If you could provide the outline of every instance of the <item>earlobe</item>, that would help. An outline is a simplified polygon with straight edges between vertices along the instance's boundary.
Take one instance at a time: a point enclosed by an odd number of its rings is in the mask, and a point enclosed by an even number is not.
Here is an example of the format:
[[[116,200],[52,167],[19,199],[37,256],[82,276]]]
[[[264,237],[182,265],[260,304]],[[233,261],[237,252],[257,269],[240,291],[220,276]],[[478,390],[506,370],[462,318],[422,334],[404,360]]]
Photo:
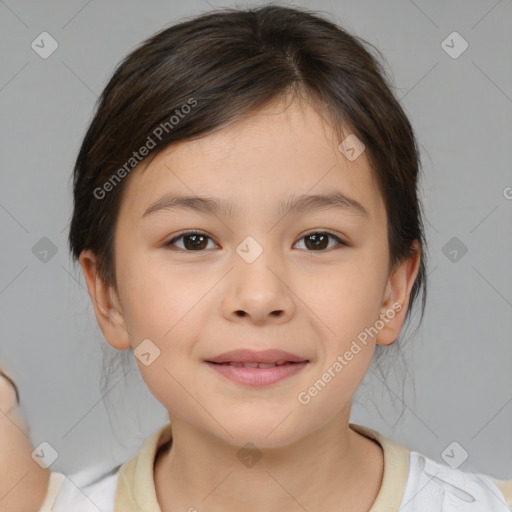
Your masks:
[[[113,347],[119,350],[125,350],[131,348],[130,338],[126,326],[125,321],[116,292],[112,287],[105,284],[99,275],[96,256],[91,250],[83,250],[79,259],[86,281],[89,293],[94,309],[96,318],[102,332],[108,343]]]
[[[413,247],[413,253],[409,257],[398,264],[391,273],[387,281],[381,309],[380,318],[384,326],[379,332],[376,337],[376,344],[383,345],[391,345],[398,337],[405,321],[410,299],[410,294],[419,270],[421,259],[421,249],[418,242],[414,240]]]

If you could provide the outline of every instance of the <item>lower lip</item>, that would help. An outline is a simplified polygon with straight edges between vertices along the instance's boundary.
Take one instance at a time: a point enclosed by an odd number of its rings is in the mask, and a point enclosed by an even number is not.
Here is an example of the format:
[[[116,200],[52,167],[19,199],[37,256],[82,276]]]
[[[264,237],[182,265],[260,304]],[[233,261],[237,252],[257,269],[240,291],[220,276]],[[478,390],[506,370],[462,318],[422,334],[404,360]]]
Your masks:
[[[298,373],[308,364],[307,362],[299,363],[286,364],[269,368],[261,368],[257,367],[253,368],[240,367],[224,364],[218,364],[207,362],[205,363],[219,373],[233,381],[250,386],[262,386],[276,383]]]

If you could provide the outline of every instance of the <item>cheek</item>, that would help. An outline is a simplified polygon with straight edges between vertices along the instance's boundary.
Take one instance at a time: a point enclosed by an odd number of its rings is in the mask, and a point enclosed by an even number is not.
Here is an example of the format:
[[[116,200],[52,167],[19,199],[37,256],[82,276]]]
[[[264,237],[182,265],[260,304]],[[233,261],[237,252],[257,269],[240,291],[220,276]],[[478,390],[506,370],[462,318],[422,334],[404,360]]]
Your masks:
[[[190,273],[175,265],[168,264],[161,256],[152,258],[150,253],[141,252],[130,254],[130,261],[120,262],[119,271],[119,285],[120,293],[123,298],[123,312],[130,333],[136,344],[139,339],[152,338],[163,340],[172,335],[174,331],[180,327],[180,319],[184,319],[202,297],[208,284],[194,274],[194,279],[190,279]]]
[[[329,390],[324,394],[326,398],[333,394],[332,399],[335,403],[348,397],[347,392],[354,393],[366,373],[374,352],[374,332],[371,328],[379,318],[382,300],[383,280],[385,276],[385,267],[373,258],[360,254],[358,258],[351,258],[324,275],[321,285],[305,301],[318,318],[316,322],[322,344],[322,371],[327,372],[326,379],[331,378],[332,383],[327,386]],[[342,356],[342,362],[339,361],[338,356]]]
[[[382,300],[382,292],[385,275],[383,266],[374,260],[362,255],[349,259],[314,276],[307,276],[302,279],[303,286],[301,296],[306,297],[305,301],[317,315],[339,335],[347,333],[352,329],[364,327],[369,322],[374,322],[378,317]]]
[[[201,300],[207,289],[213,285],[206,283],[199,279],[190,279],[190,275],[182,270],[155,262],[146,261],[144,266],[134,264],[131,268],[126,267],[122,289],[125,320],[135,352],[135,360],[144,381],[157,400],[170,410],[174,401],[187,403],[187,395],[180,384],[190,381],[190,369],[183,362],[193,357],[191,351],[198,336],[199,323],[197,314],[204,305],[206,297]],[[148,365],[136,356],[140,352],[149,352]],[[187,390],[194,391],[188,383]],[[139,344],[141,348],[137,351]]]

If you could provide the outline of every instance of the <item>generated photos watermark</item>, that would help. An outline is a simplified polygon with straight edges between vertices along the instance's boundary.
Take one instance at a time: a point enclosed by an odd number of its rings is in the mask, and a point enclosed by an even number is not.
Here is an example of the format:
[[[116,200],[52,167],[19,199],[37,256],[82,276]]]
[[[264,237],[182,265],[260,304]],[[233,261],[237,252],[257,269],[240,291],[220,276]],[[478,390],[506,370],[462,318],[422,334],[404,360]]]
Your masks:
[[[338,355],[336,359],[312,386],[307,389],[300,392],[297,397],[298,401],[303,405],[309,404],[311,400],[321,392],[331,380],[337,376],[362,349],[361,344],[366,347],[369,337],[374,338],[385,326],[391,320],[395,317],[396,313],[402,309],[402,304],[396,302],[385,313],[381,314],[380,319],[375,322],[374,325],[361,331],[352,342],[349,349],[345,351],[342,355]]]
[[[174,114],[170,116],[168,120],[157,126],[147,138],[145,143],[136,151],[133,152],[131,157],[100,187],[96,187],[93,192],[94,197],[99,200],[104,199],[108,193],[112,191],[156,146],[162,140],[164,133],[168,133],[173,130],[175,126],[191,112],[193,107],[197,106],[197,100],[191,97],[179,109],[175,109]]]

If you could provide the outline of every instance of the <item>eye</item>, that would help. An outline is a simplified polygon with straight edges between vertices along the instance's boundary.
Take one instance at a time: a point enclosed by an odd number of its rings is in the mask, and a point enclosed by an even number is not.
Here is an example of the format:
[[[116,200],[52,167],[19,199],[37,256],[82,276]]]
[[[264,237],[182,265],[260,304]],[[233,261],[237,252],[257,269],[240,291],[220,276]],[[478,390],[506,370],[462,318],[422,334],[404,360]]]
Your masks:
[[[164,245],[169,246],[173,246],[179,240],[183,240],[183,247],[178,247],[179,249],[183,249],[189,252],[201,252],[202,250],[207,248],[207,240],[211,240],[210,237],[202,233],[195,231],[189,231],[182,234],[172,239]]]
[[[194,231],[189,231],[175,237],[165,244],[167,246],[174,246],[179,248],[188,252],[200,252],[208,248],[208,240],[213,241],[210,237],[200,232]],[[303,236],[300,240],[306,240],[305,247],[315,252],[324,250],[333,247],[329,247],[329,238],[337,242],[334,246],[338,245],[349,246],[334,234],[326,232],[316,231]],[[176,244],[176,242],[183,240],[183,244],[181,247]]]
[[[304,240],[306,241],[305,245],[307,249],[312,248],[313,251],[321,251],[327,249],[329,244],[329,237],[339,243],[336,245],[349,246],[335,235],[327,232],[323,232],[317,231],[318,232],[313,232],[303,236],[300,240]]]

